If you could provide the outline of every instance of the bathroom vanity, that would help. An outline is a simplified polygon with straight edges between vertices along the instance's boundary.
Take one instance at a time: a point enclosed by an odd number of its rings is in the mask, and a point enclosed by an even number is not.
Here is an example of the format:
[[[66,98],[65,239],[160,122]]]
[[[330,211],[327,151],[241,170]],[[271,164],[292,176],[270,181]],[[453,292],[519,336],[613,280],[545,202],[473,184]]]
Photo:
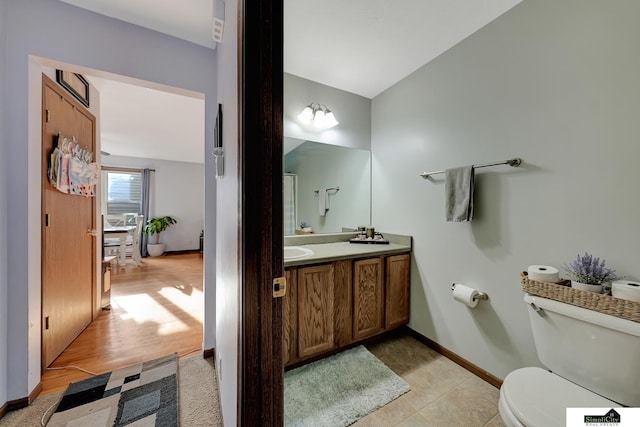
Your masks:
[[[285,254],[290,253],[289,258],[285,257],[285,276],[288,283],[284,303],[284,354],[285,366],[293,365],[323,354],[329,354],[363,340],[406,324],[409,320],[409,296],[411,237],[385,235],[390,244],[352,244],[347,241],[354,235],[340,233],[333,235],[322,235],[285,238]]]

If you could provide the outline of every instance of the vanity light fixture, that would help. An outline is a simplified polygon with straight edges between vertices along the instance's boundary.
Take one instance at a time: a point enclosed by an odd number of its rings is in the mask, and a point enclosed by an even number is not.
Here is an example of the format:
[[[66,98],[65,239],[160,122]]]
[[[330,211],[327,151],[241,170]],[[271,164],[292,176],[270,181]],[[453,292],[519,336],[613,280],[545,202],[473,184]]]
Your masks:
[[[304,108],[303,110],[298,116],[301,122],[321,130],[327,129],[335,126],[340,123],[336,119],[332,111],[325,106],[317,103],[311,103]]]

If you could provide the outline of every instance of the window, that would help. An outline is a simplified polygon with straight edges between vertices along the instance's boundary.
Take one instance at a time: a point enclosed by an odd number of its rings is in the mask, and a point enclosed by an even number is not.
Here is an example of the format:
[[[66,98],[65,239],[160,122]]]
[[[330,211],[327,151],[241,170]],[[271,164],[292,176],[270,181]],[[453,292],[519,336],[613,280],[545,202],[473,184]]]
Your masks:
[[[141,172],[135,171],[108,170],[102,172],[103,194],[103,214],[108,215],[129,214],[141,214],[142,188],[142,176]]]

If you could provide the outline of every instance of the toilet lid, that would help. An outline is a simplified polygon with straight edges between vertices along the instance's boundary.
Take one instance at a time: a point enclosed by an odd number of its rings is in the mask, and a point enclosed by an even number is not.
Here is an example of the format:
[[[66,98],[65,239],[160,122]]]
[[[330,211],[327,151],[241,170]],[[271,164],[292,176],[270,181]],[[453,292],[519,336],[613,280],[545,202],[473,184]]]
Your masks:
[[[621,406],[546,370],[536,367],[528,367],[513,371],[505,378],[501,390],[510,409],[522,424],[529,426],[565,426],[566,414],[566,407],[616,407]]]

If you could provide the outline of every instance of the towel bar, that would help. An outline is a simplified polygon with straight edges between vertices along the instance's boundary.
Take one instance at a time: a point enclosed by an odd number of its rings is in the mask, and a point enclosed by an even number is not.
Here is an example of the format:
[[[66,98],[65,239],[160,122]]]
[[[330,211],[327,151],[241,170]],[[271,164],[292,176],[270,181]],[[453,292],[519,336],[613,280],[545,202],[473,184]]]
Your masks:
[[[521,165],[522,161],[520,158],[513,158],[505,161],[483,164],[478,165],[474,165],[474,168],[480,168],[493,166],[506,164],[513,167],[517,167]],[[427,179],[432,175],[445,173],[445,170],[439,170],[441,171],[424,172],[419,175],[423,178]]]
[[[327,188],[324,190],[329,191],[333,191],[338,192],[340,189],[339,185],[338,187]],[[319,192],[319,190],[314,190],[314,194],[316,194],[316,196]]]

